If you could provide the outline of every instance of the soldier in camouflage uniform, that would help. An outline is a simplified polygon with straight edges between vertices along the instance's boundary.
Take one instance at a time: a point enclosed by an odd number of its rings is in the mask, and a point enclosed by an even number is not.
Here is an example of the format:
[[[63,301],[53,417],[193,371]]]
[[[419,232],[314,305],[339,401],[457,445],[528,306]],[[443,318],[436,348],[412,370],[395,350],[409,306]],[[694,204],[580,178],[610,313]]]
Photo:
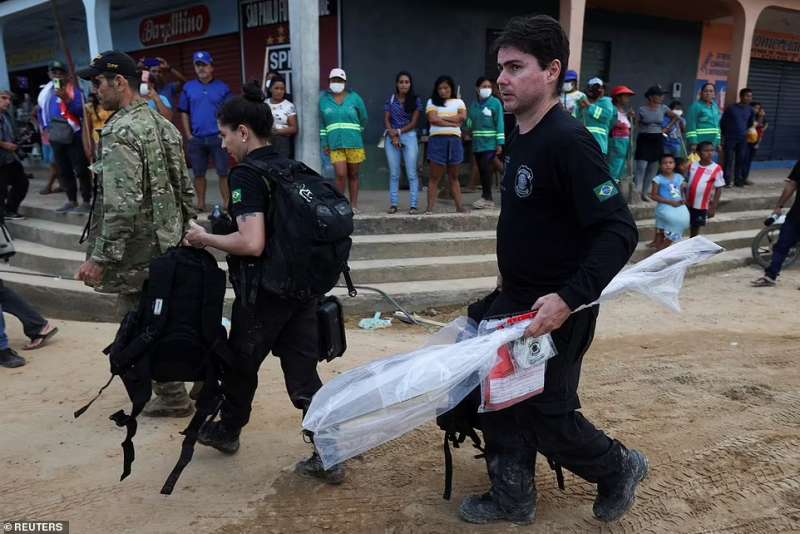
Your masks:
[[[149,108],[138,92],[140,80],[134,60],[124,53],[109,50],[94,58],[89,67],[79,72],[79,77],[93,81],[102,107],[114,112],[102,131],[94,171],[97,177],[98,187],[90,228],[87,258],[76,276],[97,291],[118,294],[117,313],[120,318],[138,306],[142,284],[147,277],[150,261],[179,243],[190,219],[194,216],[192,201],[194,193],[185,163],[181,136],[174,125]],[[154,384],[155,396],[143,411],[144,415],[182,417],[192,414],[193,406],[182,382]]]

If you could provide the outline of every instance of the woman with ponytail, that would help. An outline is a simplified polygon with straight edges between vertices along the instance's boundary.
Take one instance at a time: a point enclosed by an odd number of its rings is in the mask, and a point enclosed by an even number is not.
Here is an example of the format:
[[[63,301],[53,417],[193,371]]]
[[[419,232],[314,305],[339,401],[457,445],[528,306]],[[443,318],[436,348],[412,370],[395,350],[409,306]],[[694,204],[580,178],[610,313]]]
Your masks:
[[[224,400],[221,407],[221,420],[204,423],[197,441],[231,455],[238,450],[240,430],[248,423],[258,380],[258,368],[270,352],[279,357],[288,393],[294,406],[305,413],[313,396],[322,385],[316,369],[318,357],[317,318],[317,299],[286,300],[260,290],[253,305],[244,302],[243,279],[233,279],[236,296],[233,304],[229,345],[233,355],[230,367],[224,370],[223,379]],[[229,208],[233,221],[226,235],[209,234],[202,226],[193,224],[186,238],[190,245],[200,248],[212,247],[227,253],[229,273],[239,274],[249,272],[248,266],[260,265],[258,259],[266,253],[268,228],[266,216],[270,203],[270,192],[263,177],[249,166],[237,165],[230,173],[230,199]],[[258,83],[249,83],[243,89],[243,95],[227,100],[217,116],[223,148],[239,163],[250,160],[268,164],[282,159],[270,143],[273,126],[272,114]],[[309,459],[297,463],[295,471],[302,475],[317,477],[331,484],[342,483],[345,469],[340,465],[325,471],[315,450]]]

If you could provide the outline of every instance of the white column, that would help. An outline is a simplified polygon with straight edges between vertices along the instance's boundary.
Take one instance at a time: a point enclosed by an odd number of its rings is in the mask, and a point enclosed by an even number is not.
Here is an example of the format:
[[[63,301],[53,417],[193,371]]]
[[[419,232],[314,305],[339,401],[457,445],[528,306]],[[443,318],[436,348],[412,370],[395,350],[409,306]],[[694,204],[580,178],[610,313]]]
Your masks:
[[[321,168],[318,106],[320,90],[319,70],[320,66],[319,43],[319,0],[289,0],[289,24],[291,49],[292,93],[298,116],[299,135],[295,139],[295,158],[317,170]]]
[[[86,19],[90,56],[93,57],[104,51],[113,49],[112,38],[110,30],[110,0],[83,0],[84,7],[86,12]]]
[[[725,97],[725,106],[737,102],[739,90],[746,88],[749,72],[753,37],[757,21],[763,9],[763,5],[749,4],[737,4],[733,9],[734,29],[732,40],[731,65],[728,75],[728,85]]]
[[[7,90],[11,90],[10,81],[6,58],[6,53],[5,49],[4,36],[5,21],[0,21],[0,89]]]
[[[565,70],[574,70],[580,74],[582,50],[584,22],[585,18],[586,0],[560,0],[560,8],[559,21],[568,37],[570,44],[570,54],[568,66],[561,66]],[[585,83],[585,80],[579,80],[580,83]]]

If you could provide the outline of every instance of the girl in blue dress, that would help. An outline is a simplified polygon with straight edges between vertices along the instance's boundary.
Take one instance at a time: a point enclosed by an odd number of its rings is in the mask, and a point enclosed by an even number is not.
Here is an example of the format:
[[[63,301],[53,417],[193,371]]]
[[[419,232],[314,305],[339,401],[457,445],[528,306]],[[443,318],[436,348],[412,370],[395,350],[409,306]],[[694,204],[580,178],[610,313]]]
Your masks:
[[[660,161],[660,174],[653,178],[652,183],[651,198],[658,203],[655,213],[656,229],[655,248],[660,250],[682,239],[690,224],[689,211],[685,204],[686,184],[683,176],[675,172],[677,160],[673,154],[664,154]]]

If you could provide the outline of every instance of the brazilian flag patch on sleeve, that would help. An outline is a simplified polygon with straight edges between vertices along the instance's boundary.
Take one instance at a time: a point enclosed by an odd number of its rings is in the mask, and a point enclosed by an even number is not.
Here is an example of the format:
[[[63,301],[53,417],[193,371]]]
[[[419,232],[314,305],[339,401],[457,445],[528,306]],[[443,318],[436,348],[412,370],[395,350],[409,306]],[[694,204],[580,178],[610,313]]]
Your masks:
[[[235,205],[235,203],[240,203],[242,199],[242,194],[241,189],[237,189],[232,191],[232,201]]]
[[[610,180],[609,180],[592,189],[594,192],[597,198],[601,203],[617,195],[619,191],[616,185]]]

